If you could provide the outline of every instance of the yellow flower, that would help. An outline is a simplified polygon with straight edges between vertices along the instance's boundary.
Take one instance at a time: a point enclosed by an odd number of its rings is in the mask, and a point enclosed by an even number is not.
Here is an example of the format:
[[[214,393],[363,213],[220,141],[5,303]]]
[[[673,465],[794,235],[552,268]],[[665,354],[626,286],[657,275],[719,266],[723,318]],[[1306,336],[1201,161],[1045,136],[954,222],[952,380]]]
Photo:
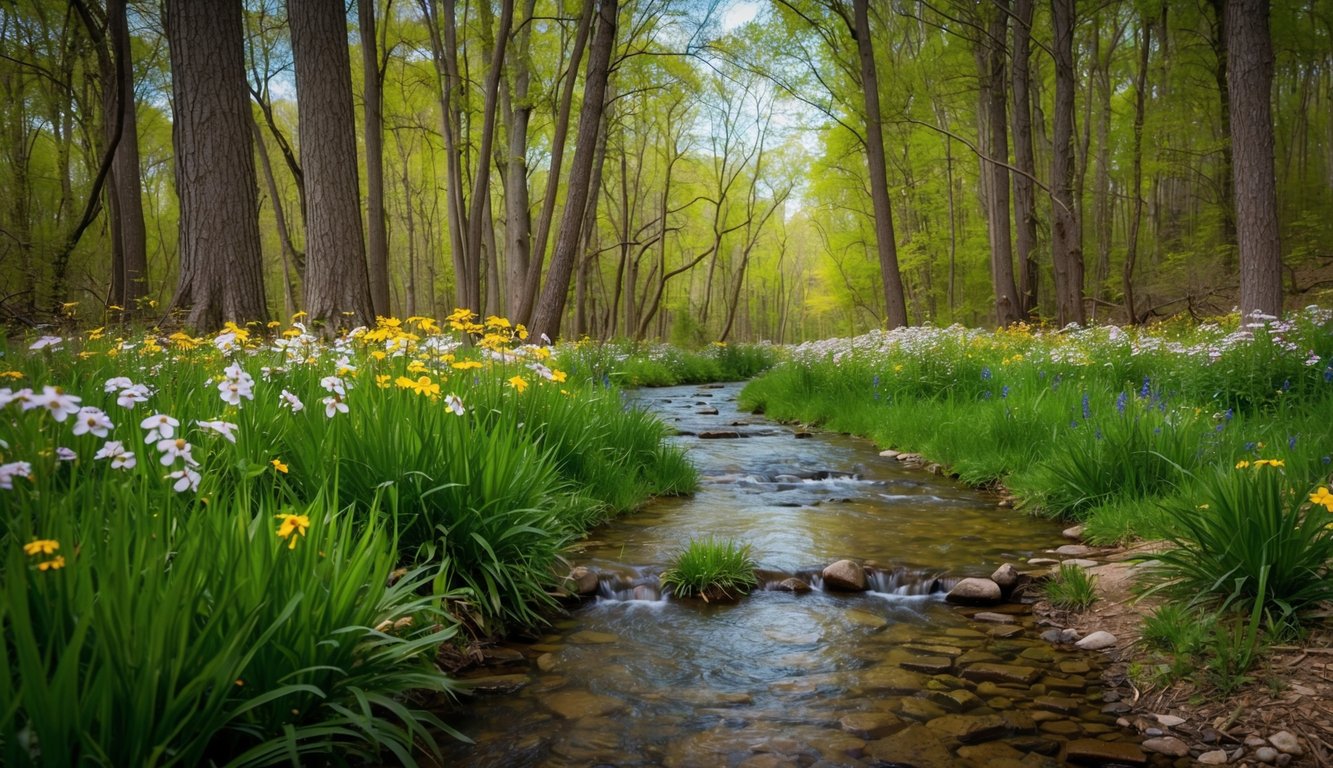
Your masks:
[[[1328,487],[1320,486],[1317,491],[1309,496],[1309,500],[1313,503],[1322,505],[1331,512],[1333,512],[1333,494],[1330,493]]]
[[[407,367],[407,371],[410,373],[426,373],[429,369],[425,364],[419,360],[413,360]]]
[[[528,387],[528,382],[518,375],[516,375],[506,380],[509,385],[520,393],[521,393]]]
[[[1260,459],[1253,462],[1253,467],[1257,469],[1263,466],[1270,466],[1276,468],[1283,467],[1285,463],[1284,460],[1278,459]]]
[[[551,380],[558,383],[566,382],[567,378],[567,374],[564,371],[557,369],[551,369]]]
[[[20,379],[24,378],[24,374],[20,371],[14,370],[9,370],[11,371],[0,372],[0,378]]]
[[[508,319],[501,317],[492,315],[487,317],[484,322],[487,327],[496,328],[510,328],[511,324]]]
[[[291,316],[291,319],[293,322],[299,320],[308,316],[308,313],[305,311],[298,311]]]
[[[387,374],[383,374],[379,375],[376,375],[375,379],[376,385],[380,388],[387,388],[391,377]]]
[[[451,367],[457,370],[465,370],[478,368],[482,368],[483,364],[479,361],[473,360],[464,360],[451,363]]]
[[[370,353],[372,357],[378,361],[382,361],[388,356],[385,352],[381,350],[374,350]]]
[[[1250,467],[1250,462],[1246,460],[1239,460],[1235,465],[1235,469],[1242,469]]]
[[[289,550],[295,549],[298,537],[305,535],[310,525],[310,521],[307,515],[297,515],[289,513],[282,513],[274,516],[281,521],[276,533],[278,537],[287,540]]]
[[[65,561],[64,557],[59,555],[51,560],[42,562],[38,564],[38,569],[41,571],[62,569],[65,565]]]
[[[439,385],[426,376],[422,376],[415,380],[405,377],[398,377],[395,382],[399,388],[410,389],[422,395],[438,396],[440,392]]]
[[[288,465],[284,464],[280,459],[276,458],[270,461],[276,471],[287,475],[289,469]]]
[[[50,555],[54,554],[59,548],[59,542],[55,540],[46,540],[38,539],[24,545],[24,551],[28,556]]]

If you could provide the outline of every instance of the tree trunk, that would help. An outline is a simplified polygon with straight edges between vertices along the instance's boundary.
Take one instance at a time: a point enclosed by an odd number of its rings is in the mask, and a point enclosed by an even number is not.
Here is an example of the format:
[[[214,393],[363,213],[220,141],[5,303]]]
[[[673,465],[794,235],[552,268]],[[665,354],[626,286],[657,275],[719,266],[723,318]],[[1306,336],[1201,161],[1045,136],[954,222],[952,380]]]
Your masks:
[[[525,0],[524,21],[517,27],[514,56],[509,57],[506,80],[500,91],[507,136],[507,145],[502,168],[505,206],[505,237],[506,297],[503,311],[511,318],[518,317],[518,308],[523,304],[527,273],[531,257],[532,233],[526,157],[528,142],[527,136],[532,107],[529,97],[531,74],[529,55],[535,0]]]
[[[615,45],[618,8],[618,0],[600,0],[596,28],[592,35],[582,103],[565,205],[548,275],[530,325],[532,334],[555,339],[558,335],[571,277],[581,238],[581,231],[591,184],[591,174],[609,74],[611,55]]]
[[[383,137],[381,78],[377,48],[375,0],[357,0],[363,72],[364,134],[367,180],[367,198],[366,202],[368,275],[372,309],[377,316],[390,316],[387,240],[387,226],[384,202]]]
[[[1226,0],[1226,21],[1229,68],[1228,79],[1233,150],[1236,229],[1240,266],[1240,307],[1243,315],[1256,312],[1277,317],[1282,315],[1281,261],[1274,170],[1274,145],[1271,112],[1271,91],[1273,72],[1273,55],[1269,27],[1269,0]]]
[[[292,264],[302,260],[304,256],[299,256],[292,244],[285,214],[276,184],[269,157],[260,128],[252,118],[250,122],[256,151],[273,207],[275,222],[281,245],[284,294],[284,305],[288,318],[295,313],[297,304],[293,287],[290,268]]]
[[[597,7],[597,0],[584,0],[570,61],[563,83],[556,115],[551,150],[551,164],[538,221],[536,236],[532,243],[529,264],[522,295],[513,319],[518,323],[530,320],[538,292],[547,243],[554,218],[554,211],[571,113],[573,94],[579,66]]]
[[[1083,323],[1085,318],[1083,307],[1083,264],[1081,242],[1073,191],[1073,128],[1075,77],[1073,54],[1074,0],[1051,0],[1054,33],[1053,50],[1055,65],[1055,94],[1052,136],[1051,194],[1052,200],[1052,257],[1055,282],[1058,324]]]
[[[1214,23],[1210,30],[1210,43],[1214,53],[1214,65],[1213,74],[1219,99],[1219,115],[1221,134],[1221,151],[1222,165],[1217,174],[1218,204],[1221,214],[1221,238],[1223,245],[1237,245],[1236,201],[1233,189],[1234,163],[1232,120],[1233,112],[1230,105],[1229,66],[1229,35],[1226,16],[1227,0],[1210,0]],[[1227,249],[1224,254],[1224,263],[1231,265],[1231,252]]]
[[[122,122],[120,139],[116,146],[110,180],[110,192],[112,216],[113,261],[110,303],[124,307],[129,312],[136,311],[147,292],[146,230],[143,213],[133,77],[125,0],[107,0],[107,33],[114,62],[114,72],[107,73],[106,91],[107,115],[106,135],[109,142],[114,131],[113,121],[118,111]]]
[[[1138,323],[1133,280],[1138,251],[1138,242],[1143,212],[1142,183],[1143,179],[1142,158],[1142,141],[1145,116],[1147,76],[1150,55],[1151,37],[1150,21],[1145,13],[1141,20],[1136,42],[1139,54],[1135,80],[1135,110],[1133,126],[1132,165],[1132,204],[1122,282],[1126,317],[1129,323]]]
[[[1036,309],[1038,301],[1037,226],[1034,185],[1033,180],[1036,176],[1036,163],[1033,145],[1030,82],[1031,25],[1034,13],[1034,0],[1016,0],[1014,8],[1012,67],[1012,119],[1015,168],[1020,172],[1013,174],[1014,218],[1016,227],[1015,244],[1018,273],[1019,310],[1022,317],[1031,318]]]
[[[467,219],[466,260],[468,267],[465,308],[482,311],[481,288],[482,284],[481,273],[484,230],[492,226],[491,216],[487,215],[489,208],[489,193],[490,169],[498,103],[498,88],[513,17],[514,0],[503,0],[499,26],[495,35],[491,60],[484,84],[483,124],[478,155],[478,166],[474,179]]]
[[[986,32],[978,45],[976,57],[981,83],[978,114],[982,152],[981,175],[985,196],[990,253],[991,278],[995,300],[995,322],[1001,326],[1011,325],[1020,318],[1020,308],[1014,284],[1010,216],[1009,174],[1007,169],[1008,143],[1006,108],[1006,81],[1004,45],[1009,11],[1007,0],[995,0],[993,7],[987,7]]]
[[[174,113],[173,133],[180,214],[180,264],[178,289],[172,305],[187,310],[186,323],[200,331],[212,330],[227,322],[267,321],[250,124],[252,120],[245,82],[240,0],[203,4],[189,0],[166,0],[166,26],[170,49]]]
[[[358,171],[346,20],[342,0],[289,0],[288,6],[297,89],[301,162],[307,183],[307,268],[304,285],[305,306],[312,320],[325,322],[327,330],[373,323],[374,315],[370,297],[360,213]]]
[[[894,236],[891,205],[888,192],[885,154],[881,124],[877,74],[868,16],[868,0],[853,0],[854,30],[858,50],[865,120],[866,148],[875,221],[874,226],[883,285],[887,325],[890,329],[908,325],[902,280],[899,269]]]

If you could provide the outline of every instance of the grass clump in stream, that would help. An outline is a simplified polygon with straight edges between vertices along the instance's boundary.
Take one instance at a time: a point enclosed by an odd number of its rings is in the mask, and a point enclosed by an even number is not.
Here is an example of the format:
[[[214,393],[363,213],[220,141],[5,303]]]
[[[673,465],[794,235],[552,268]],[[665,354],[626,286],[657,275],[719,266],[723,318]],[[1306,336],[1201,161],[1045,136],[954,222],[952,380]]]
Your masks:
[[[661,584],[680,597],[700,597],[705,601],[734,599],[749,593],[758,583],[749,544],[740,545],[730,540],[718,540],[711,536],[704,539],[692,539],[689,545],[676,554],[670,566],[661,576]]]

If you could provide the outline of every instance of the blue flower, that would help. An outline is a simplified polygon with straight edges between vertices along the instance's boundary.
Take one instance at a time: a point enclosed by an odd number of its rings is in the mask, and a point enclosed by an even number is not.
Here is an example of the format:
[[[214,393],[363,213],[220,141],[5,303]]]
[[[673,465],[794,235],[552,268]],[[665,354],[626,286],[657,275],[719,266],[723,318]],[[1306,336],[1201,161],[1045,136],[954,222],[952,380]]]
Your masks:
[[[1001,389],[1001,392],[1000,396],[1002,400],[1008,397],[1009,391],[1009,385],[1004,385]]]
[[[992,373],[989,367],[983,367],[980,375],[983,380],[990,380],[992,377]]]
[[[1115,405],[1117,412],[1123,415],[1125,412],[1128,397],[1126,392],[1122,391],[1116,398]]]
[[[982,400],[989,400],[992,396],[991,390],[987,389],[982,392]]]
[[[1139,393],[1140,398],[1147,398],[1150,393],[1150,381],[1149,377],[1145,375]]]
[[[1084,392],[1082,396],[1082,414],[1085,421],[1089,419],[1091,415],[1090,406],[1090,401],[1088,393]]]
[[[1324,381],[1327,383],[1333,383],[1333,363],[1330,363],[1326,368],[1323,375]]]
[[[1297,442],[1297,435],[1290,435],[1287,442],[1289,450],[1295,449]]]

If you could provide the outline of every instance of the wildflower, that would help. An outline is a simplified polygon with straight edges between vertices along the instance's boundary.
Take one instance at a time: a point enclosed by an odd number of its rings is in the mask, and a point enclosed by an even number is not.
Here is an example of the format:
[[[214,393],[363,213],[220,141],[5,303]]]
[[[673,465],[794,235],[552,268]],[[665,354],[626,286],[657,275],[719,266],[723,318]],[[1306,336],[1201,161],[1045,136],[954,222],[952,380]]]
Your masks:
[[[1091,415],[1090,406],[1090,399],[1088,393],[1084,392],[1082,396],[1082,414],[1085,421],[1089,419]]]
[[[1150,378],[1145,375],[1143,379],[1142,385],[1139,391],[1139,398],[1147,398],[1150,393]]]
[[[149,430],[148,434],[145,439],[145,444],[151,444],[174,436],[176,427],[180,425],[178,420],[165,414],[158,413],[145,418],[141,423],[141,428]]]
[[[522,393],[527,388],[528,384],[521,376],[515,375],[507,380],[508,384],[520,393]]]
[[[31,479],[31,463],[24,461],[19,461],[6,464],[0,465],[0,489],[9,490],[13,488],[13,478],[20,477],[27,479]]]
[[[412,390],[421,395],[436,396],[440,393],[440,388],[438,384],[433,382],[429,377],[423,375],[415,380],[405,377],[398,377],[395,382],[399,388]]]
[[[482,368],[483,364],[479,361],[475,360],[464,360],[451,363],[451,367],[457,370],[464,370]]]
[[[223,401],[233,406],[239,406],[242,398],[253,400],[253,378],[238,365],[234,363],[224,370],[225,379],[218,384],[219,393]]]
[[[1322,505],[1330,512],[1333,512],[1333,493],[1330,493],[1329,488],[1325,486],[1320,486],[1315,493],[1310,494],[1309,499],[1312,503]]]
[[[1123,391],[1119,393],[1115,402],[1115,406],[1118,413],[1124,414],[1127,406],[1127,393]]]
[[[162,454],[159,460],[163,466],[169,466],[177,459],[182,459],[187,465],[198,466],[198,462],[191,456],[192,446],[182,438],[166,438],[158,442],[156,447]]]
[[[332,394],[341,397],[346,395],[345,381],[337,376],[326,376],[320,380],[321,387]]]
[[[270,461],[272,465],[277,472],[284,474],[288,474],[289,467],[279,459],[276,458]]]
[[[558,369],[552,369],[550,379],[555,382],[562,383],[567,380],[567,373]]]
[[[53,540],[36,539],[22,546],[26,555],[33,556],[48,556],[52,555],[60,548],[59,541]]]
[[[445,405],[447,410],[452,411],[455,415],[460,416],[465,415],[465,408],[463,402],[457,395],[451,393],[445,397]]]
[[[9,388],[0,388],[0,408],[6,407],[9,403],[17,401],[23,404],[32,394],[30,389],[21,389],[15,392]]]
[[[95,407],[87,406],[79,409],[73,428],[73,434],[77,436],[90,433],[98,437],[105,438],[114,425],[110,420],[105,412]]]
[[[56,456],[59,461],[71,462],[77,460],[77,453],[68,447],[61,446],[56,448]]]
[[[196,421],[196,425],[220,434],[230,442],[236,444],[236,439],[235,432],[238,428],[238,424],[218,420],[216,421]]]
[[[184,468],[174,471],[165,476],[165,479],[174,479],[173,490],[179,493],[186,490],[197,491],[201,477],[199,473],[187,467]]]
[[[407,367],[407,373],[424,373],[429,370],[425,364],[419,360],[413,360]]]
[[[213,341],[213,345],[221,352],[225,354],[234,351],[238,346],[238,335],[234,332],[228,331],[219,334]]]
[[[992,372],[988,366],[984,366],[981,370],[981,380],[990,380],[992,377]]]
[[[326,418],[332,418],[337,412],[348,413],[349,409],[347,405],[336,395],[330,395],[322,399],[325,408]]]
[[[121,376],[108,379],[104,384],[104,392],[108,394],[115,392],[134,386],[134,382],[127,377]]]
[[[281,521],[276,533],[278,537],[288,541],[288,549],[293,551],[297,543],[298,537],[306,535],[310,522],[308,515],[299,515],[288,513],[275,515],[275,518]]]
[[[1285,461],[1280,459],[1261,459],[1254,461],[1252,466],[1256,469],[1265,466],[1269,466],[1275,468],[1280,468],[1285,465]]]
[[[1247,460],[1239,460],[1235,465],[1235,469],[1244,469],[1250,467],[1251,463]]]
[[[132,409],[136,404],[145,402],[151,394],[151,390],[145,385],[133,385],[120,390],[117,396],[117,404],[123,408]]]
[[[136,464],[135,453],[126,450],[121,441],[107,441],[94,456],[95,460],[110,459],[112,468],[125,470],[133,468]]]
[[[56,349],[64,342],[62,337],[49,335],[40,337],[29,346],[29,351],[35,351],[48,348]]]
[[[287,390],[283,389],[280,394],[281,405],[288,408],[294,413],[298,412],[304,409],[304,405],[298,397]]]
[[[45,561],[38,563],[38,567],[39,571],[56,570],[63,568],[65,565],[65,557],[58,555],[49,561]]]
[[[376,386],[382,389],[388,388],[391,377],[389,374],[381,374],[376,376],[375,379]]]
[[[41,394],[34,394],[27,397],[24,401],[22,406],[25,411],[40,407],[46,409],[57,422],[63,422],[70,416],[78,412],[81,398],[71,395],[65,394],[61,388],[48,386],[44,386]]]

